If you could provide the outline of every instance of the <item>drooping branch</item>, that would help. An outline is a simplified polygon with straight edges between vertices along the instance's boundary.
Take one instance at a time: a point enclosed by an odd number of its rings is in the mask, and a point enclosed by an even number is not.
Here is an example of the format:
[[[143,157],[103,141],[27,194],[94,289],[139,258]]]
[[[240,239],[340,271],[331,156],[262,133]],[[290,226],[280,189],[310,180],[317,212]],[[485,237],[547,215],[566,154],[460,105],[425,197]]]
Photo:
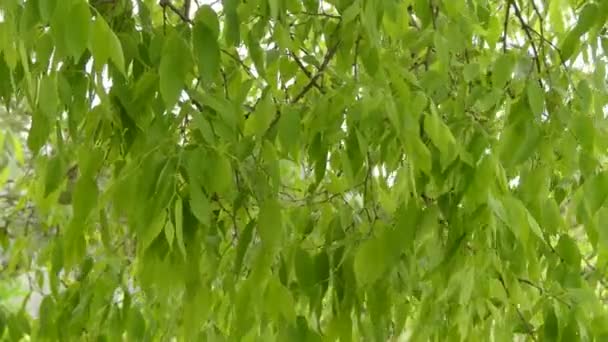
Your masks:
[[[508,23],[510,15],[510,8],[512,7],[507,4],[505,12],[504,26],[503,31],[503,39],[502,37],[503,45],[503,53],[506,53],[507,49],[507,39]]]
[[[524,31],[531,45],[533,51],[536,68],[538,73],[541,74],[541,66],[538,51],[534,42],[533,38],[529,29],[529,26],[524,19],[521,13],[519,8],[514,0],[508,0],[510,4],[513,8],[516,16],[521,24]]]
[[[290,51],[289,55],[290,54],[298,66],[307,77],[312,81],[314,77],[310,71],[308,71],[299,58],[296,54]],[[321,93],[325,93],[324,89],[320,86],[314,80],[313,85],[313,86],[318,89]]]
[[[339,41],[331,47],[327,52],[322,63],[319,68],[316,74],[311,78],[309,82],[294,98],[291,102],[294,103],[298,102],[313,86],[318,78],[322,75],[330,61],[333,57],[337,51],[338,46],[340,45],[340,41]]]
[[[192,22],[188,16],[187,17],[187,13],[183,13],[179,8],[172,4],[170,0],[160,0],[159,5],[165,9],[165,10],[168,8],[173,12],[179,16],[184,22],[191,24]]]

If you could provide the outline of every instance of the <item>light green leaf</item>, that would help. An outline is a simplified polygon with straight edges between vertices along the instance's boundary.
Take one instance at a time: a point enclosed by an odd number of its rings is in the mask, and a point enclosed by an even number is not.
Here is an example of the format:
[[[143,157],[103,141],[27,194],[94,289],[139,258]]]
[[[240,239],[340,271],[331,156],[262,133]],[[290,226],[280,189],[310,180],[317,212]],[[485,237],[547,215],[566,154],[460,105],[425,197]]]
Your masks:
[[[278,245],[282,238],[283,232],[281,212],[281,208],[278,202],[272,199],[268,199],[261,205],[258,217],[258,232],[262,241],[266,247],[273,251]]]
[[[431,140],[440,151],[442,155],[442,160],[445,160],[442,167],[445,167],[448,163],[452,161],[457,157],[457,153],[455,143],[455,139],[450,130],[443,122],[436,113],[433,112],[429,115],[425,116],[424,125],[425,132],[428,134]]]
[[[121,73],[125,74],[125,66],[124,57],[120,41],[114,32],[110,28],[105,20],[98,15],[92,23],[91,33],[91,37],[89,41],[89,48],[97,64],[97,69],[100,70],[102,65],[111,60]]]
[[[511,76],[515,64],[514,59],[510,54],[500,54],[494,64],[492,72],[492,86],[497,89],[502,89],[511,78]]]
[[[208,226],[210,223],[211,212],[209,200],[200,187],[197,182],[192,182],[190,185],[190,205],[192,212],[199,221],[200,222]]]
[[[88,45],[91,25],[91,15],[88,3],[84,1],[78,1],[69,9],[69,29],[66,30],[66,45],[69,52],[74,60],[78,60]]]
[[[280,7],[280,1],[278,0],[268,0],[268,2],[270,9],[270,14],[272,19],[276,19],[278,16],[279,11]]]
[[[175,235],[175,227],[171,224],[166,224],[164,227],[164,231],[167,242],[169,244],[169,248],[172,249],[172,247]]]
[[[84,176],[79,178],[75,185],[73,195],[73,199],[72,201],[75,220],[85,221],[97,204],[98,194],[98,189],[96,181],[93,178]]]
[[[386,250],[381,239],[371,238],[360,245],[356,253],[354,263],[354,270],[358,283],[362,286],[371,285],[381,277],[386,266]]]
[[[251,220],[246,226],[240,234],[237,245],[235,258],[234,269],[235,274],[239,275],[241,270],[244,259],[248,248],[253,236],[253,229],[255,225],[255,220]]]
[[[560,238],[556,247],[556,250],[561,258],[563,258],[571,267],[579,268],[581,260],[581,255],[576,242],[570,236],[563,234]]]
[[[260,101],[257,105],[253,113],[251,113],[249,117],[245,123],[244,132],[245,136],[250,136],[254,135],[260,137],[268,129],[276,114],[275,115],[276,109],[275,111],[271,95],[268,92]]]
[[[557,341],[559,334],[559,325],[557,316],[556,316],[554,308],[549,304],[548,307],[545,311],[544,318],[544,323],[543,328],[544,338],[548,341]]]
[[[212,36],[216,42],[219,35],[220,30],[220,26],[217,14],[210,5],[202,5],[198,10],[195,17],[195,22],[194,27],[201,27],[201,25],[205,27],[211,31]]]
[[[300,248],[298,248],[295,253],[294,258],[294,264],[295,274],[297,278],[301,288],[306,291],[309,291],[311,286],[315,285],[316,280],[314,262],[310,254],[306,251]]]
[[[589,2],[583,7],[579,15],[576,26],[575,30],[579,33],[579,36],[585,33],[591,29],[594,25],[596,19],[600,13],[599,8],[597,4],[593,2]]]
[[[186,81],[186,77],[192,66],[192,60],[190,54],[190,50],[186,42],[177,33],[173,32],[166,40],[162,50],[161,62],[159,67],[160,87],[160,92],[163,99],[168,108],[173,107],[177,101],[181,93]]]
[[[175,202],[174,214],[175,222],[175,233],[178,246],[184,258],[186,258],[186,252],[183,235],[183,205],[182,201],[179,196]]]
[[[539,84],[534,80],[530,79],[527,84],[527,98],[531,109],[535,116],[540,117],[544,110],[544,93]]]
[[[288,108],[290,109],[284,109],[279,120],[278,127],[278,133],[281,144],[285,150],[292,151],[297,144],[299,140],[301,127],[300,116],[299,112],[294,109]]]
[[[345,25],[349,23],[356,18],[359,14],[361,10],[360,3],[360,1],[356,0],[355,0],[343,11],[341,16],[342,18],[343,25]]]
[[[225,38],[227,44],[233,46],[237,46],[240,42],[240,28],[239,30],[240,23],[238,15],[236,10],[230,11],[226,10],[225,15],[225,24],[226,24],[224,32]]]
[[[406,149],[409,155],[412,159],[416,167],[426,174],[430,174],[432,163],[431,158],[431,154],[429,150],[419,137],[420,136],[414,136],[411,132],[405,135],[406,145]]]
[[[220,49],[218,44],[217,37],[209,27],[203,23],[196,21],[193,30],[193,49],[197,62],[198,69],[203,79],[210,81],[218,74],[220,63]]]
[[[195,98],[205,105],[209,106],[211,108],[218,113],[227,125],[232,128],[236,127],[237,123],[237,116],[236,111],[234,107],[229,101],[224,98],[220,97],[207,93],[202,94],[196,93]]]
[[[40,82],[38,98],[38,106],[41,112],[45,113],[45,114],[49,119],[54,120],[56,116],[58,107],[59,105],[56,78],[52,76],[45,76],[41,78]]]
[[[536,124],[530,121],[510,126],[502,133],[500,144],[500,156],[506,168],[514,167],[526,161],[535,151],[540,138],[540,131]]]
[[[48,162],[46,167],[45,184],[44,196],[46,197],[57,189],[63,180],[66,175],[66,166],[63,160],[60,155],[54,155]]]
[[[206,187],[212,191],[222,195],[226,194],[233,189],[233,173],[231,164],[229,159],[221,153],[217,152],[211,153],[211,155],[207,176],[208,177]]]
[[[111,30],[109,30],[108,44],[109,48],[109,60],[112,61],[119,71],[124,75],[125,73],[125,62],[124,55],[121,43],[119,39],[115,33]]]
[[[292,324],[294,324],[296,319],[295,304],[293,297],[287,288],[281,284],[279,280],[275,278],[272,278],[267,285],[265,293],[265,302],[267,305],[267,309],[270,314],[277,315],[282,317]]]
[[[35,154],[37,153],[44,144],[48,137],[50,133],[50,125],[48,117],[42,113],[38,110],[35,110],[32,116],[32,123],[29,132],[27,140],[27,144],[29,149]]]
[[[256,70],[258,74],[264,78],[266,77],[266,69],[264,61],[264,52],[261,47],[259,43],[250,31],[247,38],[247,47],[250,57],[254,64]]]

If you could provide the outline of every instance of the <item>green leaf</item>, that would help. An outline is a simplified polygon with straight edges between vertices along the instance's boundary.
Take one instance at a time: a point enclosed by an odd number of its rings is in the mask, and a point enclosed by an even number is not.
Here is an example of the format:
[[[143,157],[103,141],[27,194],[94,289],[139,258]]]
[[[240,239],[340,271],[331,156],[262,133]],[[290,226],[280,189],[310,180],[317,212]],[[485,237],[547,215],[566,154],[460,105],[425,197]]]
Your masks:
[[[153,219],[151,221],[152,223],[150,225],[142,227],[137,236],[138,240],[138,248],[143,252],[148,248],[164,229],[165,225],[169,225],[171,224],[167,219],[167,214],[166,210],[163,210],[156,215],[151,215]]]
[[[164,227],[164,231],[167,242],[169,244],[169,248],[172,249],[172,247],[175,235],[175,227],[171,224],[166,224]]]
[[[425,116],[424,125],[425,132],[428,134],[432,141],[442,154],[442,159],[445,160],[444,167],[457,157],[457,153],[455,143],[455,139],[450,130],[437,115],[437,113],[432,113],[432,114]]]
[[[231,164],[229,159],[221,153],[215,152],[211,154],[211,156],[207,175],[208,179],[208,183],[206,185],[208,189],[219,194],[226,194],[233,190],[233,178],[234,176]]]
[[[121,43],[117,35],[110,29],[108,38],[109,54],[109,60],[113,62],[113,63],[122,74],[125,75],[125,62],[124,55]]]
[[[175,202],[174,214],[175,222],[175,233],[178,247],[184,258],[186,258],[186,252],[183,235],[183,205],[182,201],[179,196]]]
[[[59,105],[56,78],[51,76],[46,76],[41,78],[40,82],[38,100],[38,107],[49,119],[54,120],[56,116],[58,107]]]
[[[48,117],[40,112],[41,111],[35,110],[32,116],[32,123],[29,132],[27,140],[27,144],[29,149],[35,154],[39,151],[46,141],[50,133],[50,125]]]
[[[409,155],[412,159],[415,166],[423,172],[427,174],[430,174],[432,162],[431,158],[431,154],[428,148],[422,141],[419,137],[412,134],[408,133],[405,138],[406,144],[406,149]]]
[[[114,64],[122,74],[125,74],[125,62],[121,43],[117,36],[110,28],[105,20],[97,15],[92,24],[91,33],[91,37],[89,41],[89,48],[97,64],[97,69],[101,71],[101,66],[109,60],[113,62]]]
[[[575,57],[575,53],[578,48],[580,44],[579,38],[580,36],[576,30],[571,30],[562,42],[560,46],[561,58],[565,61],[569,60],[570,58]]]
[[[503,133],[500,144],[500,156],[506,168],[514,167],[524,162],[534,153],[541,137],[540,134],[540,130],[536,124],[532,122],[525,122],[523,123],[509,126]]]
[[[560,238],[556,247],[556,251],[558,252],[559,256],[565,260],[567,264],[571,265],[573,267],[578,268],[580,267],[581,257],[577,244],[569,235],[563,234]]]
[[[600,10],[597,4],[592,2],[586,4],[582,9],[579,15],[575,29],[579,34],[579,36],[587,32],[594,26],[596,19],[600,13]]]
[[[85,176],[81,176],[76,183],[74,189],[72,202],[75,219],[78,220],[85,221],[97,204],[98,194],[98,189],[96,181],[93,178]]]
[[[253,113],[249,117],[245,123],[244,132],[245,136],[250,136],[254,135],[260,137],[264,134],[264,133],[269,127],[275,116],[275,111],[274,106],[271,95],[268,92],[260,101],[257,105]]]
[[[295,302],[289,290],[284,286],[281,283],[278,279],[272,278],[267,285],[265,293],[265,302],[269,313],[276,315],[285,319],[292,325],[296,322]]]
[[[200,186],[197,182],[192,182],[190,186],[190,199],[189,203],[193,213],[198,220],[203,224],[208,225],[210,224],[211,212],[211,206],[209,200],[202,190]]]
[[[294,147],[296,147],[299,141],[300,135],[301,126],[300,117],[300,113],[292,108],[289,108],[282,111],[278,124],[278,133],[281,144],[284,149],[288,151],[293,151]]]
[[[253,229],[255,225],[255,220],[251,220],[246,226],[240,234],[237,245],[235,258],[234,269],[235,274],[239,275],[241,270],[244,259],[248,248],[253,236]]]
[[[256,70],[258,74],[264,78],[266,78],[266,69],[264,61],[264,52],[261,47],[259,43],[250,31],[247,38],[247,42],[246,42],[250,57],[254,64]]]
[[[210,32],[215,41],[217,42],[217,38],[219,37],[220,27],[217,14],[210,5],[202,5],[198,10],[195,17],[195,22],[194,26],[199,27],[203,26],[210,30]]]
[[[225,31],[224,29],[225,39],[227,44],[233,46],[238,46],[241,40],[240,35],[240,28],[239,30],[240,23],[238,15],[236,10],[230,11],[226,10],[225,13]]]
[[[544,335],[544,339],[548,341],[557,341],[559,334],[559,323],[554,309],[551,305],[546,311],[545,309],[544,320],[543,331]]]
[[[192,59],[190,55],[190,50],[185,40],[179,36],[175,31],[166,40],[163,47],[161,60],[159,68],[160,85],[160,93],[167,107],[172,108],[176,103],[184,87],[186,81],[186,77],[191,69],[192,63]]]
[[[535,116],[540,117],[544,110],[544,93],[539,84],[535,80],[530,79],[527,84],[527,96],[528,102],[532,111]]]
[[[602,207],[608,198],[608,172],[603,171],[585,182],[581,190],[583,198],[578,207],[579,217],[585,217],[589,218],[593,217],[598,210]],[[582,211],[584,215],[580,215]]]
[[[310,287],[314,286],[316,282],[315,269],[314,265],[314,261],[310,254],[306,251],[300,248],[298,248],[295,253],[294,258],[294,267],[296,276],[300,285],[302,289],[306,291],[310,291]]]
[[[70,8],[69,15],[69,28],[66,32],[66,43],[68,51],[74,60],[78,60],[88,45],[91,25],[91,15],[88,4],[83,1],[78,1]]]
[[[196,58],[198,69],[203,79],[209,81],[215,78],[219,71],[220,61],[220,50],[216,35],[214,35],[213,30],[203,23],[196,21],[193,30],[193,51]]]
[[[386,258],[385,254],[386,250],[381,239],[372,238],[361,244],[356,253],[354,261],[354,270],[356,277],[358,283],[362,286],[370,285],[377,281],[383,275],[386,265]]]
[[[268,199],[262,203],[258,217],[258,232],[263,244],[270,250],[276,249],[282,238],[283,232],[281,212],[281,208],[279,204],[276,200]]]
[[[511,76],[515,64],[514,59],[510,54],[500,54],[496,60],[493,67],[492,72],[492,86],[498,89],[502,89],[511,78]]]
[[[66,175],[66,167],[65,163],[60,155],[54,155],[48,162],[46,169],[45,181],[44,196],[46,197],[57,189],[64,179]]]

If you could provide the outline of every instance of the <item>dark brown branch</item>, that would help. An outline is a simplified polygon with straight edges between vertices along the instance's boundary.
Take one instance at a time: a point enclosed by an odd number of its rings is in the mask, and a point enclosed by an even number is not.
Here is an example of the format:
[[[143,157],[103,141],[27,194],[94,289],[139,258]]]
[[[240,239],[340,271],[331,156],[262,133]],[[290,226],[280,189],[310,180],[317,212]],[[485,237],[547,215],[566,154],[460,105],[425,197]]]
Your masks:
[[[168,8],[173,12],[179,16],[184,22],[191,24],[193,22],[188,18],[187,14],[183,13],[174,5],[169,1],[171,0],[160,0],[159,5],[165,9]]]
[[[289,53],[292,57],[298,66],[309,79],[312,80],[314,76],[306,68],[303,64],[301,60],[298,58],[296,54],[290,51]],[[313,85],[314,86],[323,94],[325,93],[324,89],[320,86],[315,81]]]
[[[506,53],[507,49],[507,39],[508,23],[510,15],[510,10],[511,6],[508,4],[507,3],[506,9],[504,22],[503,29],[503,53]]]
[[[521,311],[515,304],[511,303],[512,306],[516,311],[520,319],[526,328],[526,332],[530,337],[533,341],[537,341],[537,335],[536,337],[534,326],[526,319]],[[509,291],[501,274],[500,276],[499,274],[498,279],[502,286],[505,291],[506,295],[510,298],[511,296]]]
[[[224,49],[221,49],[221,52],[229,56],[230,57],[243,67],[247,73],[250,77],[254,78],[252,71],[249,68],[240,58],[236,56]]]
[[[189,18],[189,16],[191,5],[191,0],[184,0],[183,5],[183,10],[182,12],[186,18]]]
[[[340,20],[342,16],[338,15],[334,15],[325,13],[315,13],[303,11],[298,13],[310,16],[320,16],[329,18],[333,19],[337,19]]]
[[[541,66],[538,51],[535,44],[529,29],[529,25],[525,21],[523,18],[519,8],[514,0],[508,0],[515,10],[515,14],[521,24],[525,34],[526,34],[533,50],[534,55],[534,59],[537,71],[540,75],[541,71]]]
[[[313,86],[318,78],[320,77],[331,60],[337,51],[338,46],[340,45],[340,41],[339,41],[328,50],[323,61],[316,74],[311,78],[309,82],[302,90],[291,102],[295,103],[301,99]]]

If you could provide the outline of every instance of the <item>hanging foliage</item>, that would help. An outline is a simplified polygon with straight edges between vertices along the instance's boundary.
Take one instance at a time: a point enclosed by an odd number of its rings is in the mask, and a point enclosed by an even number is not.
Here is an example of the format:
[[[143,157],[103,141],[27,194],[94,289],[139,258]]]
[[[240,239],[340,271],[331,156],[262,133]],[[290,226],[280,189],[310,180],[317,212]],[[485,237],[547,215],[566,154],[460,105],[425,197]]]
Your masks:
[[[0,337],[9,340],[120,340],[333,341],[442,340],[447,336],[456,340],[604,340],[608,337],[607,294],[608,238],[608,99],[606,71],[608,0],[304,0],[227,0],[201,3],[188,0],[3,0],[0,4],[0,97],[3,107],[0,137],[0,184],[11,196],[0,209],[0,283],[26,275],[29,280],[19,306],[0,303]],[[30,309],[34,294],[41,301]]]

